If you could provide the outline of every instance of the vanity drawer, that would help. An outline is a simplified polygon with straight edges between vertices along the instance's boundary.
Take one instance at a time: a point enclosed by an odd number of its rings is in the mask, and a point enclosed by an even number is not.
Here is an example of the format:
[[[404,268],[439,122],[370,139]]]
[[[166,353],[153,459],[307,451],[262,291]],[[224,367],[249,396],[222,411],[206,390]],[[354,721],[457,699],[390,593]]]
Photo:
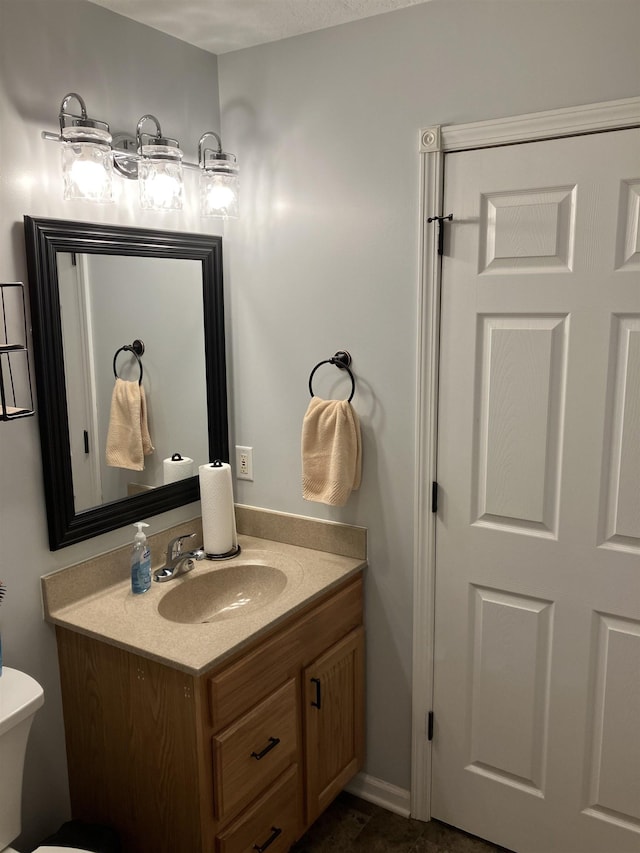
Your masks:
[[[296,679],[291,679],[260,703],[221,732],[213,736],[214,796],[216,815],[220,821],[230,818],[257,796],[286,769],[298,759],[298,724]]]
[[[340,639],[361,624],[363,620],[363,578],[359,576],[302,616],[290,627],[261,643],[258,647],[235,663],[210,677],[208,681],[209,702],[213,729],[217,729],[227,725],[240,714],[271,693],[274,684],[279,684],[292,677]]]
[[[287,853],[300,832],[300,807],[298,770],[297,765],[292,765],[272,787],[268,793],[253,804],[247,811],[216,838],[216,853],[253,853],[257,850],[266,853]]]

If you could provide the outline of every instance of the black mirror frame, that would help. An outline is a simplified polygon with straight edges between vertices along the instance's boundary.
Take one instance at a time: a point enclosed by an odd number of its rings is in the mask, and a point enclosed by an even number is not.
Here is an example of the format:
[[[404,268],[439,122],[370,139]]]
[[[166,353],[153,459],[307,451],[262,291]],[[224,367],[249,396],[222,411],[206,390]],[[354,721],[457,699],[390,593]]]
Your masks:
[[[110,254],[191,259],[202,263],[206,383],[210,459],[229,460],[222,255],[222,238],[218,236],[152,230],[24,216],[39,421],[50,549],[55,550],[200,499],[199,480],[196,476],[76,513],[74,502],[56,252]]]

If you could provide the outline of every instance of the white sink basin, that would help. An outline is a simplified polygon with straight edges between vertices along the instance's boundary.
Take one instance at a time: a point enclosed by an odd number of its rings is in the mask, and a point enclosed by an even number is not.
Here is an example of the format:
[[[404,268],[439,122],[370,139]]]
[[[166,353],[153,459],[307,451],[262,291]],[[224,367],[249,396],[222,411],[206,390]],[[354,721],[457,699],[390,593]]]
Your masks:
[[[190,624],[204,623],[246,616],[274,601],[301,579],[302,567],[295,560],[282,556],[270,555],[267,559],[249,553],[241,555],[222,565],[206,561],[197,562],[193,570],[179,579],[161,598],[158,605],[158,613],[164,618],[174,622]]]

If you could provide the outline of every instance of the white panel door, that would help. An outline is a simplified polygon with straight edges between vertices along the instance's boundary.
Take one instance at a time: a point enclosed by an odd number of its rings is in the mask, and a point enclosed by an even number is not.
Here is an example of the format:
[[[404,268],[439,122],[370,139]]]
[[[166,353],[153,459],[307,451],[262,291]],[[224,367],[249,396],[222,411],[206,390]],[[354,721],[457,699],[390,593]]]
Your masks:
[[[103,501],[100,468],[98,430],[96,413],[94,376],[90,295],[86,255],[77,255],[59,251],[56,255],[59,290],[61,319],[64,343],[63,354],[64,358],[74,503],[75,513],[100,505]]]
[[[446,155],[444,214],[453,213],[443,261],[438,450],[438,478],[441,496],[436,529],[436,612],[432,815],[519,853],[637,853],[640,849],[640,131],[636,129]]]

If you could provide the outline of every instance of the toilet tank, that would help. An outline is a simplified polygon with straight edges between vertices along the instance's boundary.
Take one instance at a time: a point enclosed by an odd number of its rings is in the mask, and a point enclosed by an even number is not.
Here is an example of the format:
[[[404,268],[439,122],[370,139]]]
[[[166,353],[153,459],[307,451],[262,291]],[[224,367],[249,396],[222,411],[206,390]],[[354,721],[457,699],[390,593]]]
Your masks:
[[[33,678],[19,671],[4,666],[0,678],[0,851],[4,850],[21,832],[21,806],[24,763],[28,737],[34,715],[44,701],[43,689]]]

